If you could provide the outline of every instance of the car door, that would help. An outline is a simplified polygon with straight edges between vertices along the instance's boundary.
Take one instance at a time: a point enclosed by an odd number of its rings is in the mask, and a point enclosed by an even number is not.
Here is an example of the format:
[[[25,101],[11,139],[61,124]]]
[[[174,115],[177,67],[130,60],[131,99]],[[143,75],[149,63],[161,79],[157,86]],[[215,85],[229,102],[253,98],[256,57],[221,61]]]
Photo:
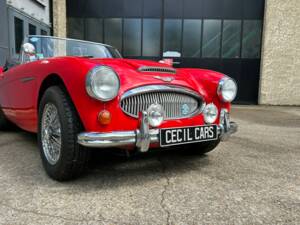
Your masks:
[[[7,104],[6,109],[7,115],[9,119],[20,127],[26,130],[31,131],[36,131],[36,122],[37,116],[34,99],[36,87],[36,78],[35,74],[36,68],[35,62],[18,65],[8,70],[4,75],[4,91],[5,99]]]

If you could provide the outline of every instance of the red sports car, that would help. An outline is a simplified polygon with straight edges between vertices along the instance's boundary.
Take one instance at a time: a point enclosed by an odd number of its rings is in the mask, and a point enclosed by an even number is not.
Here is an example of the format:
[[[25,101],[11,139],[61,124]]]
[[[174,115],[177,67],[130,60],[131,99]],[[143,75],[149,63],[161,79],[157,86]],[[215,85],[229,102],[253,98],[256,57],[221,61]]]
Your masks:
[[[169,61],[156,62],[152,61],[123,59],[116,49],[107,45],[84,41],[44,36],[29,36],[22,47],[19,61],[7,62],[5,66],[0,68],[0,129],[4,129],[12,122],[24,130],[38,134],[38,143],[44,168],[51,178],[61,181],[71,179],[80,175],[84,170],[88,159],[90,148],[119,148],[129,151],[147,152],[152,148],[165,148],[184,144],[189,147],[182,151],[197,151],[202,154],[213,150],[221,141],[226,139],[237,130],[237,125],[229,120],[230,106],[236,95],[237,89],[235,81],[226,75],[217,72],[201,69],[173,68]]]

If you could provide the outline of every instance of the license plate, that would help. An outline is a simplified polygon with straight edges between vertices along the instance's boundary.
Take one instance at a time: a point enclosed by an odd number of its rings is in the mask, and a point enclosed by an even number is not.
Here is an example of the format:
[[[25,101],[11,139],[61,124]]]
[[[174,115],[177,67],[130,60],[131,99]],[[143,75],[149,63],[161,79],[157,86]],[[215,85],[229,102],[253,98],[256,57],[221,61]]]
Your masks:
[[[185,144],[215,140],[217,139],[217,126],[215,125],[211,125],[207,126],[199,126],[189,127],[175,128],[171,128],[161,129],[160,132],[160,146],[163,147]]]

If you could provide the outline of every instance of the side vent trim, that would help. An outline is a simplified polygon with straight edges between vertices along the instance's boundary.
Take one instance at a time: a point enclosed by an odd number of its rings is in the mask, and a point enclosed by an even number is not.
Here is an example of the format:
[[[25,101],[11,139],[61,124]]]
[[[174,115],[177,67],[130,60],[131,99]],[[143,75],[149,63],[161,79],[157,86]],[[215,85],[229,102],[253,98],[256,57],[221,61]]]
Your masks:
[[[176,74],[176,70],[175,68],[167,67],[157,67],[147,66],[143,66],[139,68],[138,71],[143,72],[154,72],[161,73]]]

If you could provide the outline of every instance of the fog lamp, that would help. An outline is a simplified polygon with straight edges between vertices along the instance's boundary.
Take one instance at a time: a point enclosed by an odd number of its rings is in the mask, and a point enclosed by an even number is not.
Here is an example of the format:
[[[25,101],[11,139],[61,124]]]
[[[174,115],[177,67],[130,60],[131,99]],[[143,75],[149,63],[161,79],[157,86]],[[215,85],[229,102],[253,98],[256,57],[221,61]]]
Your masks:
[[[111,116],[110,112],[106,110],[102,110],[99,114],[98,116],[98,120],[100,123],[100,124],[104,125],[108,125],[111,121]]]
[[[147,111],[148,115],[148,120],[150,125],[154,127],[156,127],[160,126],[164,119],[164,112],[163,107],[159,104],[151,104]]]
[[[218,116],[218,110],[216,106],[212,103],[211,103],[207,105],[206,105],[203,112],[205,122],[209,124],[214,123],[216,120]]]

